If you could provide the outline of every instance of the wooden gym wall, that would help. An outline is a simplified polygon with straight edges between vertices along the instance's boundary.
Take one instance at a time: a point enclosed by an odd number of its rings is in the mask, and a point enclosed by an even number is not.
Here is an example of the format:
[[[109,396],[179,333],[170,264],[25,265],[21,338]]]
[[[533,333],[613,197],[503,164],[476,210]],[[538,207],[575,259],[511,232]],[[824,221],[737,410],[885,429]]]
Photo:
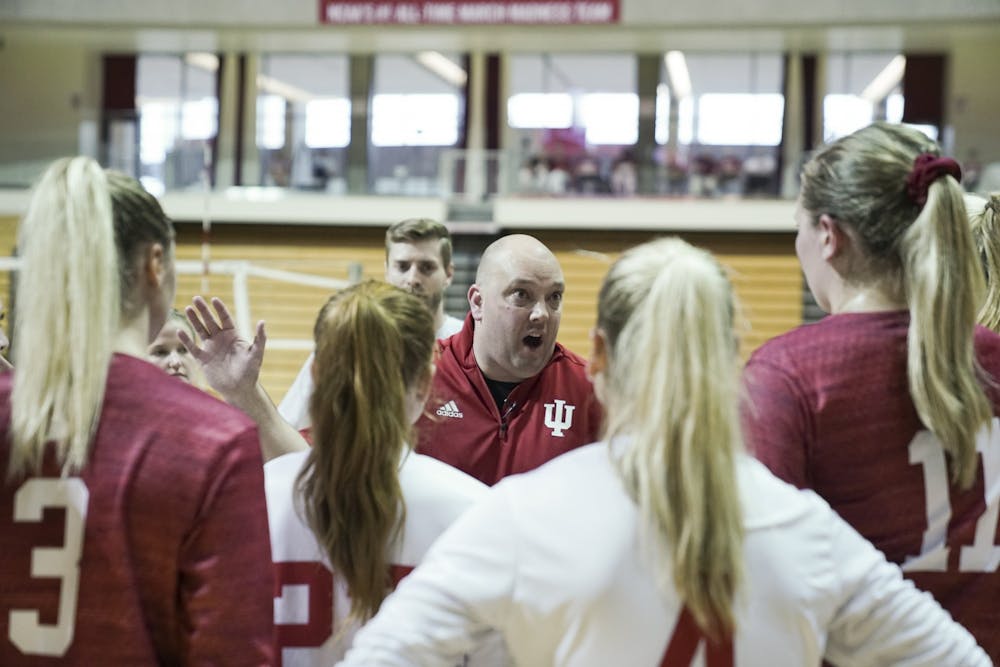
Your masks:
[[[802,323],[802,277],[794,251],[794,234],[683,233],[683,239],[714,252],[730,271],[747,324],[741,327],[741,351],[744,357],[766,340]],[[384,263],[383,228],[238,225],[226,224],[212,229],[211,259],[244,259],[269,267],[346,279],[350,262],[361,263],[364,277],[382,278]],[[599,287],[610,263],[625,249],[660,235],[643,232],[539,231],[532,233],[551,248],[563,266],[567,288],[559,339],[567,347],[585,356],[589,350],[589,332],[596,318],[596,300]],[[269,337],[310,340],[315,313],[329,295],[327,290],[260,279],[250,279],[251,320],[265,319]],[[303,351],[271,350],[266,356],[261,379],[274,400],[280,401],[309,352]],[[182,224],[178,226],[178,258],[200,259],[200,226]],[[179,277],[177,305],[182,308],[200,288],[200,278],[192,275]],[[212,277],[210,294],[232,303],[231,279],[227,276]],[[482,236],[480,246],[485,247],[495,236]]]
[[[743,358],[764,341],[802,323],[802,277],[794,252],[794,234],[774,233],[684,233],[681,237],[716,254],[730,272],[746,321],[740,332]],[[346,280],[351,263],[360,263],[363,277],[382,278],[384,258],[384,228],[356,227],[225,224],[211,229],[211,260],[247,260],[266,267]],[[568,286],[559,338],[560,342],[582,355],[588,354],[588,335],[596,318],[596,296],[608,265],[625,249],[663,234],[633,232],[540,230],[532,233],[554,250],[562,265]],[[310,340],[315,314],[329,295],[329,290],[251,277],[249,284],[252,323],[265,319],[269,338]],[[282,398],[308,354],[305,350],[271,350],[266,355],[261,381],[276,402]],[[201,225],[180,222],[177,226],[177,258],[198,261],[201,257]],[[200,276],[180,275],[175,306],[183,309],[195,294],[203,293]],[[224,275],[209,277],[205,297],[216,296],[233,305],[232,277]],[[0,217],[0,252],[13,254],[17,218]],[[10,275],[0,271],[0,294],[10,306]],[[496,237],[482,236],[482,248]]]

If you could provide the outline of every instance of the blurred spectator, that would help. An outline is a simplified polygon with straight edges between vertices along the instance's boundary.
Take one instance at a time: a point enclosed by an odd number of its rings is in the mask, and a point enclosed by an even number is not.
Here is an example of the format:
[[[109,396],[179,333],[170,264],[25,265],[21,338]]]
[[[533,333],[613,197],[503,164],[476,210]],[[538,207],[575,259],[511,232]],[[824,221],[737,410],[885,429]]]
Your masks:
[[[741,178],[742,164],[740,158],[734,155],[730,154],[724,156],[719,163],[718,170],[718,189],[720,194],[729,195],[739,195],[741,188]]]
[[[610,192],[610,187],[605,179],[601,174],[596,160],[591,155],[586,155],[577,164],[574,176],[574,187],[575,191],[581,194],[606,194]]]
[[[983,170],[976,187],[976,191],[985,195],[1000,191],[1000,162],[993,162],[986,165]]]
[[[701,153],[694,157],[690,182],[692,195],[703,197],[715,197],[718,193],[718,178],[719,166],[717,160],[712,156],[706,153]]]
[[[777,195],[774,187],[777,165],[773,154],[766,152],[761,152],[746,159],[743,164],[744,186],[744,196]]]
[[[625,196],[631,196],[635,194],[637,189],[637,163],[631,150],[624,149],[613,165],[611,175],[611,189],[614,194]]]
[[[968,158],[962,162],[962,182],[967,192],[976,192],[978,187],[983,166],[978,157],[978,153],[975,149],[971,149],[968,153]]]
[[[678,195],[686,194],[688,187],[688,166],[685,160],[674,150],[668,150],[666,160],[666,174],[667,194]]]
[[[566,193],[569,185],[570,178],[570,174],[560,161],[550,158],[548,162],[548,169],[545,184],[545,191],[550,194],[555,195],[562,195]]]

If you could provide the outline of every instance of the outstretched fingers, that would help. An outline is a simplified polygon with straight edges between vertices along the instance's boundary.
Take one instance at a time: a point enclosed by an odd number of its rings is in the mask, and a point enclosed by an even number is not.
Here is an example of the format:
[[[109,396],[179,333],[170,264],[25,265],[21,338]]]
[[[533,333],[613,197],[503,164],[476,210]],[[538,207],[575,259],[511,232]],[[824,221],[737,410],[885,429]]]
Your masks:
[[[202,351],[194,340],[192,340],[188,333],[184,329],[179,329],[177,333],[180,340],[192,355],[197,358]]]
[[[263,356],[263,352],[266,345],[267,338],[265,328],[265,324],[264,320],[261,320],[257,323],[253,346],[258,349],[261,357]]]
[[[189,305],[184,308],[185,315],[195,331],[202,340],[207,339],[210,335],[197,310],[193,306]],[[204,303],[203,299],[199,296],[195,296],[193,300],[194,304]]]
[[[202,329],[198,330],[199,334],[206,338],[210,337],[221,331],[223,327],[217,322],[208,305],[204,298],[200,296],[195,296],[193,300],[194,307],[197,311],[198,318],[201,322]],[[189,306],[185,309],[189,314],[189,319],[191,307]],[[218,299],[213,298],[213,302]]]
[[[228,309],[222,300],[216,297],[213,297],[211,303],[218,316],[221,329],[235,329],[235,325]],[[207,304],[204,309],[207,311]],[[211,322],[214,324],[214,317]]]

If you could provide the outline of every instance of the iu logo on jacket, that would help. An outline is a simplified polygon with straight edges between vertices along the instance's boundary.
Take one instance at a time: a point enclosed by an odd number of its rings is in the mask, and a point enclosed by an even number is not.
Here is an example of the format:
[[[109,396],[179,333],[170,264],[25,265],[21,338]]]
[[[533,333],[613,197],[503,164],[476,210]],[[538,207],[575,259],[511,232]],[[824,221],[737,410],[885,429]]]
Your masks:
[[[558,399],[554,399],[554,403],[548,403],[544,404],[545,410],[545,419],[544,423],[546,427],[552,429],[552,435],[556,437],[564,437],[563,431],[571,428],[573,420],[573,416],[576,406],[572,405],[567,405],[565,400]]]

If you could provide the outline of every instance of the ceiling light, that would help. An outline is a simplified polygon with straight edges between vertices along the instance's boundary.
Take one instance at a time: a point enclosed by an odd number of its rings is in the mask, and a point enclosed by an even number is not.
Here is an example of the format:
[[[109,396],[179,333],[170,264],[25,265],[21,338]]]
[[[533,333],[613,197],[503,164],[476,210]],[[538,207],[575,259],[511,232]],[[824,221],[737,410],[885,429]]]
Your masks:
[[[862,92],[861,97],[874,104],[879,103],[887,97],[901,83],[905,70],[906,60],[903,55],[896,55],[883,70],[879,72]]]
[[[665,56],[665,60],[671,91],[676,99],[683,99],[689,97],[692,93],[692,85],[684,54],[680,51],[669,51]]]
[[[305,103],[314,99],[315,95],[303,89],[266,75],[261,74],[257,76],[257,85],[259,89],[268,93],[280,96],[291,102]]]
[[[461,87],[465,86],[468,78],[466,71],[447,57],[436,51],[424,51],[416,54],[416,60],[422,65],[433,73],[452,85],[457,87]]]
[[[219,61],[218,56],[212,53],[202,52],[194,52],[185,54],[185,62],[189,65],[211,72],[217,71],[219,67]]]

